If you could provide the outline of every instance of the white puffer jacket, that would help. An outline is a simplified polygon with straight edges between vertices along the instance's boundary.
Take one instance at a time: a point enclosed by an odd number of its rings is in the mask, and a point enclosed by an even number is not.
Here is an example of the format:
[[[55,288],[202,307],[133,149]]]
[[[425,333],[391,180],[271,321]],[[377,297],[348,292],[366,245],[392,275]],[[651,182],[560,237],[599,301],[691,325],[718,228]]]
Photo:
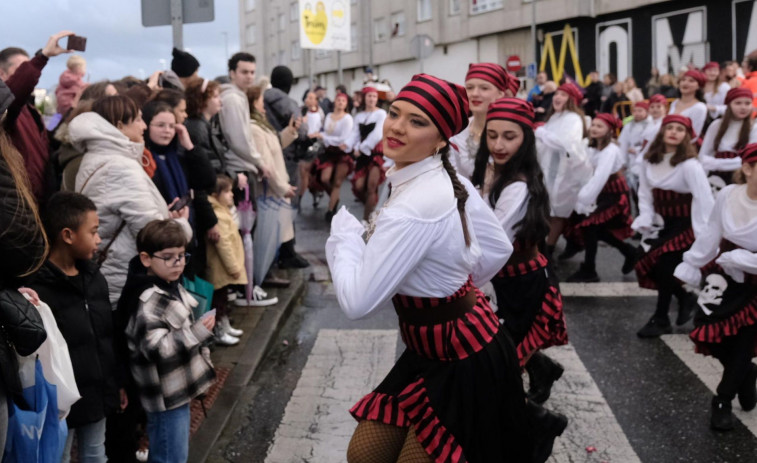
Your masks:
[[[157,188],[141,166],[144,144],[132,142],[114,126],[95,112],[86,112],[74,118],[69,125],[69,135],[74,146],[85,153],[76,178],[76,191],[86,195],[96,204],[100,222],[101,250],[112,241],[121,223],[125,221],[126,225],[110,247],[107,258],[100,269],[108,283],[110,300],[115,308],[126,280],[129,261],[137,255],[136,238],[139,231],[150,221],[170,218],[168,207]],[[191,239],[192,233],[191,227],[186,219],[176,219]]]

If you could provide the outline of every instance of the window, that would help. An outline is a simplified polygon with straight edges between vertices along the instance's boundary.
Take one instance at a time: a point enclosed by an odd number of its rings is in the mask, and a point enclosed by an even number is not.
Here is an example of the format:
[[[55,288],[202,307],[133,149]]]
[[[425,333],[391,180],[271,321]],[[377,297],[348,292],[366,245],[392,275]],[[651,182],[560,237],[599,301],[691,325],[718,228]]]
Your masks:
[[[449,14],[451,15],[455,15],[459,14],[461,10],[460,5],[460,0],[449,0]]]
[[[405,12],[396,12],[391,15],[391,22],[390,20],[391,28],[391,38],[404,36],[406,32]]]
[[[254,24],[251,24],[246,27],[245,33],[246,31],[245,37],[246,35],[246,42],[251,45],[256,43],[256,29]]]
[[[255,0],[246,0],[245,5],[246,7],[246,11],[253,11],[255,8]]]
[[[298,21],[299,17],[299,6],[298,2],[295,1],[290,3],[290,22],[294,22]]]
[[[281,31],[285,31],[287,23],[286,16],[283,12],[278,15],[278,30]]]
[[[432,19],[432,0],[417,0],[417,20],[418,22],[430,20]]]
[[[352,23],[350,29],[351,42],[351,46],[350,51],[357,51],[358,49],[358,39],[359,41],[357,25],[356,23]]]
[[[298,60],[300,59],[302,54],[301,50],[300,41],[296,40],[291,42],[291,58],[293,61]]]
[[[503,8],[504,0],[479,0],[470,3],[470,14],[473,15],[480,14],[499,9]]]
[[[374,21],[374,42],[381,42],[387,39],[388,33],[388,28],[386,18],[379,18]]]

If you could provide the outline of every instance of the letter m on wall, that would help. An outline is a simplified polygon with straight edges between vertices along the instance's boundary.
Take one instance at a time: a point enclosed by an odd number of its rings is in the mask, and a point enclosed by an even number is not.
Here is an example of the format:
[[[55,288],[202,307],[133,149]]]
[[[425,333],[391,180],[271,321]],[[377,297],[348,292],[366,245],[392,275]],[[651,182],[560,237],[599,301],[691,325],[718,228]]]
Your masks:
[[[653,66],[657,67],[661,74],[669,73],[675,75],[681,68],[690,64],[701,67],[707,62],[709,55],[709,45],[707,41],[706,7],[702,6],[658,15],[652,17],[652,36]]]

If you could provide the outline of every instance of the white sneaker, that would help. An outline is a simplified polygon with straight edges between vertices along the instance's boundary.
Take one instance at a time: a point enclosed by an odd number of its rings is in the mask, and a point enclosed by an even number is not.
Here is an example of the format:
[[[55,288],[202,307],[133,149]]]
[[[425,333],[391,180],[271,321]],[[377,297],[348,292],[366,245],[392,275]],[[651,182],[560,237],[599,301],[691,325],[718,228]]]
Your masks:
[[[227,292],[227,300],[228,302],[232,302],[238,299],[238,294],[236,291],[232,290]]]
[[[143,450],[137,450],[136,453],[136,457],[137,461],[142,462],[147,462],[149,453],[149,452],[148,448]]]
[[[223,332],[231,335],[238,338],[243,335],[244,331],[239,329],[233,328],[230,324],[229,317],[222,317],[218,322],[220,325]]]
[[[215,343],[219,345],[226,346],[231,346],[235,345],[239,343],[239,339],[233,336],[228,333],[223,333],[223,334],[215,336]]]

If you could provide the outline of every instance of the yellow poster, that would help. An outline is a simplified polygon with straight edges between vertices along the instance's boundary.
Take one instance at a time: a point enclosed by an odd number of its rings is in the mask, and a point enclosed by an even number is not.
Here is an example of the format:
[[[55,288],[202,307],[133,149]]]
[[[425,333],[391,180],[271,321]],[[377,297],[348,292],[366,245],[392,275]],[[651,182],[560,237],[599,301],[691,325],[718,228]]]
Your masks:
[[[300,0],[300,43],[302,48],[307,49],[351,50],[350,23],[350,3],[346,0]]]

